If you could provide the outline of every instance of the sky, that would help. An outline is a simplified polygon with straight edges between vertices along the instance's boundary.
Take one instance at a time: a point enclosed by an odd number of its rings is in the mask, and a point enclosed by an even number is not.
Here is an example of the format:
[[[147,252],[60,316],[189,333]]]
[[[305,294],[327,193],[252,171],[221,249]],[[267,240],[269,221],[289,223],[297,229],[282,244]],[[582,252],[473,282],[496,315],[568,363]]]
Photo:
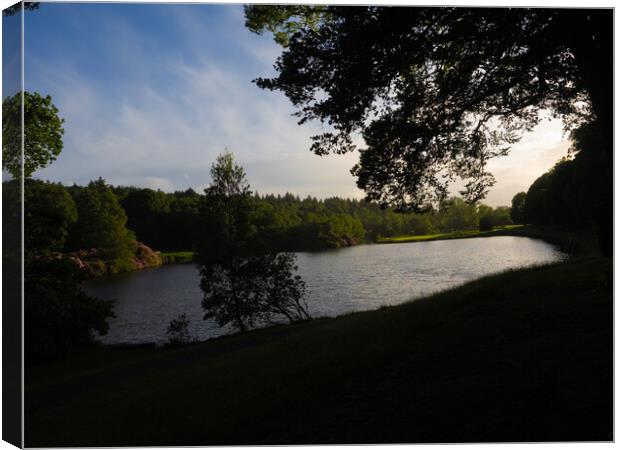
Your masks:
[[[350,170],[358,158],[356,153],[319,157],[310,152],[310,137],[322,129],[319,123],[297,125],[293,107],[282,93],[260,90],[251,80],[274,75],[273,63],[281,51],[269,35],[259,36],[245,29],[242,5],[42,3],[39,10],[25,13],[25,89],[51,95],[65,121],[64,149],[56,162],[36,173],[35,177],[70,184],[85,184],[100,176],[113,185],[132,185],[172,191],[193,188],[200,191],[210,183],[209,169],[216,156],[228,149],[245,169],[252,189],[262,194],[292,192],[301,196],[362,198],[364,194],[356,186]],[[488,167],[498,180],[484,202],[492,206],[507,205],[517,192],[526,190],[533,181],[567,153],[568,143],[563,139],[561,121],[545,121],[513,147],[510,155],[491,162]]]

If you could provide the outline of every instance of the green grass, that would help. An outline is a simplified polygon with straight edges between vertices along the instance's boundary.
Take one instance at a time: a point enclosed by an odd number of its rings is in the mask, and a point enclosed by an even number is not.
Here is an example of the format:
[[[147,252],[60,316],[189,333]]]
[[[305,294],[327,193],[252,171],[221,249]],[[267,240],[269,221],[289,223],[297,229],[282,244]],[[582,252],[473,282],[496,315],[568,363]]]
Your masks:
[[[357,443],[612,440],[612,262],[602,258],[582,258],[552,265],[512,271],[474,281],[456,289],[402,305],[330,319],[264,329],[179,348],[89,349],[71,360],[26,368],[25,433],[27,446],[75,446]]]
[[[501,227],[496,227],[491,231],[468,230],[426,235],[412,235],[380,238],[377,243],[393,243],[416,242],[440,240],[459,239],[478,237],[484,237],[501,235],[505,235],[505,231],[517,229],[523,227],[523,225],[509,225]]]
[[[497,227],[490,231],[483,232],[476,230],[460,231],[430,235],[416,235],[381,238],[377,243],[396,243],[419,242],[439,240],[474,238],[502,236],[518,236],[534,238],[544,240],[561,248],[562,250],[572,254],[583,255],[598,255],[598,244],[594,235],[590,231],[584,230],[562,230],[557,228],[536,226],[510,225],[502,227]]]
[[[162,251],[160,255],[164,264],[173,263],[184,263],[193,262],[196,256],[196,252],[190,251],[165,252]]]

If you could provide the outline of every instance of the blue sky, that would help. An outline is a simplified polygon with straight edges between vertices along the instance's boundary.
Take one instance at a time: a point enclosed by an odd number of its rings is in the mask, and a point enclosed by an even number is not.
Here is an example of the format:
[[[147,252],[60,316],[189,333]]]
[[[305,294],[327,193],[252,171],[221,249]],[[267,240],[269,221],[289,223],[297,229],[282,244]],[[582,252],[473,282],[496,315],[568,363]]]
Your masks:
[[[291,105],[282,94],[260,90],[250,80],[273,74],[272,65],[280,51],[269,35],[258,36],[245,29],[242,5],[158,4],[115,4],[43,3],[38,11],[25,13],[25,81],[27,90],[51,95],[65,122],[64,150],[56,162],[37,173],[37,177],[67,183],[83,184],[100,176],[113,184],[129,184],[171,191],[190,187],[201,189],[210,183],[209,168],[218,153],[230,149],[246,170],[252,188],[262,193],[294,192],[300,195],[362,197],[349,170],[356,163],[357,155],[319,157],[309,153],[310,137],[321,129],[319,124],[298,126]],[[511,156],[492,163],[490,167],[499,181],[485,202],[492,205],[508,204],[515,193],[524,190],[566,152],[567,144],[562,138],[560,122],[545,122],[515,146]]]

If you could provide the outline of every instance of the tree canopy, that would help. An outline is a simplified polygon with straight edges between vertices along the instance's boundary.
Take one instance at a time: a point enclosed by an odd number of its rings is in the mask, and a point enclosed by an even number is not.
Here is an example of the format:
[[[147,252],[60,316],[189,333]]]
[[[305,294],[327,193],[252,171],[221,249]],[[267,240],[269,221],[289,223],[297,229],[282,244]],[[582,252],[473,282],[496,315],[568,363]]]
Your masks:
[[[77,209],[72,197],[62,185],[37,180],[27,179],[24,185],[24,224],[25,228],[24,239],[24,248],[27,253],[41,254],[62,251],[70,227],[77,219]]]
[[[126,228],[127,217],[120,205],[117,198],[109,186],[101,178],[88,184],[87,188],[76,191],[74,198],[77,207],[78,221],[71,227],[67,247],[72,250],[98,248],[107,259],[114,260],[114,264],[121,268],[125,265],[129,264],[129,260],[135,256],[135,235]]]
[[[524,192],[518,192],[513,198],[511,204],[511,210],[510,215],[513,222],[519,224],[526,224],[527,222],[525,211],[525,205],[527,194]]]
[[[53,105],[50,95],[43,97],[38,93],[23,92],[23,111],[24,129],[23,138],[24,142],[23,169],[24,177],[29,178],[37,169],[45,167],[56,159],[61,152],[63,147],[62,137],[64,133],[62,126],[64,120],[58,114],[58,109]],[[3,169],[8,170],[15,179],[21,177],[22,151],[22,92],[3,99]]]
[[[235,163],[233,155],[229,152],[219,155],[211,170],[212,182],[205,192],[202,210],[205,227],[199,257],[203,298],[202,305],[205,310],[205,318],[214,318],[220,326],[230,324],[240,331],[245,331],[254,326],[257,321],[269,321],[275,316],[282,316],[291,321],[307,319],[309,315],[303,302],[305,283],[296,275],[295,256],[290,253],[280,253],[270,250],[261,240],[256,228],[251,220],[252,195],[243,168]]]
[[[403,210],[419,210],[447,197],[449,184],[457,178],[464,180],[463,196],[470,201],[481,199],[495,180],[485,167],[490,158],[506,154],[510,145],[539,122],[544,111],[563,118],[568,128],[584,122],[595,123],[604,140],[601,152],[611,155],[612,82],[612,48],[613,16],[611,10],[562,9],[346,6],[311,7],[246,6],[246,27],[255,32],[271,31],[284,50],[275,63],[276,76],[254,80],[261,88],[282,91],[295,106],[300,123],[317,119],[329,129],[313,138],[312,150],[319,155],[355,150],[354,137],[361,133],[367,146],[360,149],[360,161],[353,169],[359,187],[365,190],[368,199]]]
[[[19,2],[8,7],[3,10],[3,16],[13,16],[22,11],[22,4],[25,11],[31,10],[30,11],[34,10],[39,9],[40,2]]]

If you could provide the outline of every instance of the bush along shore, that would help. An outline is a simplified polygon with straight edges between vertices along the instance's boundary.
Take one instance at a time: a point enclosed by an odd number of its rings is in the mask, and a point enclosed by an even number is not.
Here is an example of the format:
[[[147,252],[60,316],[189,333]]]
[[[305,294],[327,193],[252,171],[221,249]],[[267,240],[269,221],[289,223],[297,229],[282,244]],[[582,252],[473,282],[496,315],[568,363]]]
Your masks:
[[[86,250],[80,250],[64,254],[57,253],[53,256],[57,258],[67,257],[81,270],[86,273],[88,277],[94,277],[115,274],[117,273],[161,266],[164,260],[159,253],[152,250],[151,248],[140,242],[135,242],[135,255],[125,261],[107,258],[106,252],[100,249],[94,248]]]

